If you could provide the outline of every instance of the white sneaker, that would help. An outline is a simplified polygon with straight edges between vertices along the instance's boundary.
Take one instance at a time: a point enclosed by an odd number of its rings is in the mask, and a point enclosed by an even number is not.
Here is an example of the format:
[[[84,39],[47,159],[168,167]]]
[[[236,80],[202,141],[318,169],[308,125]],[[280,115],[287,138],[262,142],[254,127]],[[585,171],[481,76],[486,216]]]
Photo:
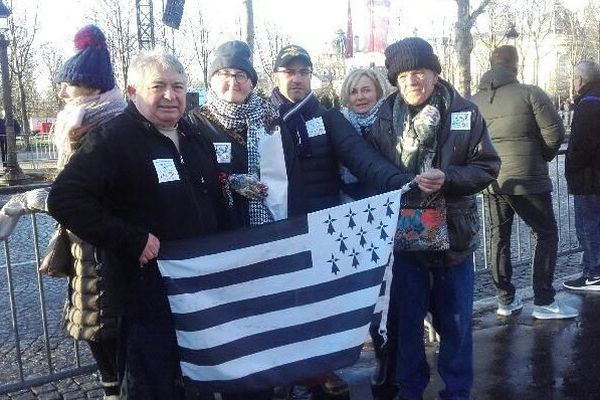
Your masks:
[[[498,302],[498,307],[496,313],[497,315],[507,317],[519,311],[523,308],[523,305],[521,297],[515,294],[513,301],[509,304],[505,305]]]
[[[555,300],[554,302],[548,305],[541,306],[535,305],[532,313],[532,317],[538,319],[563,319],[574,318],[578,316],[579,312],[574,308]]]

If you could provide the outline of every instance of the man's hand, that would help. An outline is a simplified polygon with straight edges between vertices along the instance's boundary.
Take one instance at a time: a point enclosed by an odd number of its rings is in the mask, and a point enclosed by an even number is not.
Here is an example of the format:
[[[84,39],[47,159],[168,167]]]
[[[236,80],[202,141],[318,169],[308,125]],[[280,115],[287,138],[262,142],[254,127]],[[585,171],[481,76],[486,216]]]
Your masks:
[[[416,181],[420,190],[426,194],[434,193],[440,190],[445,181],[445,176],[444,172],[438,169],[433,169],[418,175],[415,178],[415,182]]]
[[[157,257],[160,247],[160,243],[159,239],[155,236],[149,232],[147,242],[145,247],[139,259],[141,264],[147,264],[151,260]]]

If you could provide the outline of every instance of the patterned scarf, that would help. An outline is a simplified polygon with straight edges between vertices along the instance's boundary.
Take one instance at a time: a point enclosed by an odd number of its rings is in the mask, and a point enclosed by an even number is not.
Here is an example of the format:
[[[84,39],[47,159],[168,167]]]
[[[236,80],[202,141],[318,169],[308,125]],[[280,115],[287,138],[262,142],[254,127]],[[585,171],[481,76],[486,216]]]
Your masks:
[[[119,88],[115,86],[112,90],[100,94],[87,96],[81,96],[66,104],[63,110],[58,113],[57,118],[52,128],[51,134],[57,147],[58,155],[57,167],[60,172],[63,168],[79,145],[79,140],[90,130],[113,118],[122,112],[127,105]]]
[[[253,90],[244,104],[237,104],[218,98],[214,91],[209,89],[206,106],[215,119],[227,130],[239,131],[247,129],[247,144],[248,174],[253,175],[260,180],[260,155],[258,149],[258,144],[261,137],[267,134],[267,127],[278,117],[277,110],[268,102],[259,97]],[[259,225],[274,221],[273,217],[267,206],[261,201],[249,199],[249,213],[251,226]]]
[[[312,150],[310,145],[308,133],[306,126],[306,121],[312,119],[321,106],[314,92],[310,92],[306,97],[299,102],[293,103],[282,95],[278,88],[274,88],[271,98],[272,103],[279,107],[279,112],[289,131],[295,138],[298,149],[301,156],[308,156],[312,154]]]
[[[371,110],[363,114],[359,114],[347,107],[341,108],[341,112],[352,125],[358,133],[362,135],[362,128],[366,128],[371,126],[374,122],[377,116],[380,107],[384,100],[383,97],[375,104]]]
[[[397,163],[404,171],[417,174],[433,168],[433,162],[437,152],[438,137],[441,129],[441,118],[445,113],[449,106],[451,95],[445,87],[439,84],[434,87],[433,93],[425,104],[415,107],[407,105],[400,94],[397,95],[393,106],[393,125],[394,131],[397,136]]]
[[[359,114],[346,107],[341,108],[341,112],[354,128],[359,135],[363,136],[363,128],[366,129],[371,127],[377,116],[380,107],[384,100],[383,97],[375,104],[371,110],[364,114]],[[340,177],[343,183],[348,184],[355,183],[359,181],[346,167],[340,164],[339,168],[340,172]]]

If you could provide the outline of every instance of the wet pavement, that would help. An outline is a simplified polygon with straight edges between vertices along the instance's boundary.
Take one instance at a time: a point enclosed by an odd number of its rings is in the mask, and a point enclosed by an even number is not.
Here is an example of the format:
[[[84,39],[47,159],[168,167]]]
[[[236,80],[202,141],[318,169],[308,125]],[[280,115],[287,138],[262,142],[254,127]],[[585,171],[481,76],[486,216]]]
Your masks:
[[[581,311],[577,319],[539,321],[531,318],[532,304],[530,298],[520,313],[509,318],[497,317],[495,313],[495,301],[488,299],[477,302],[474,317],[474,344],[475,378],[472,394],[474,400],[589,400],[600,399],[600,294],[577,295],[562,291],[556,297]],[[368,381],[373,362],[373,354],[364,352],[358,364],[341,372],[344,377],[353,383],[351,392],[353,400],[371,400]],[[443,387],[443,383],[435,371],[437,344],[428,344],[427,353],[432,370],[432,378],[425,394],[425,400],[436,399],[437,394]]]

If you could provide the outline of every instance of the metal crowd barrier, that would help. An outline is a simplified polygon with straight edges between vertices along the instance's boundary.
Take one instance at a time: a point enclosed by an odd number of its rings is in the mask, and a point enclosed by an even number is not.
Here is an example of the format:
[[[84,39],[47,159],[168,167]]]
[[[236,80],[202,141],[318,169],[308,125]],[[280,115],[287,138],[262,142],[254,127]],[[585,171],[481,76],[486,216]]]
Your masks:
[[[90,373],[96,370],[95,364],[87,347],[68,337],[62,329],[62,306],[66,298],[66,278],[52,278],[40,275],[36,270],[40,262],[40,244],[44,238],[43,249],[54,224],[49,216],[31,214],[31,230],[20,236],[18,245],[11,246],[12,236],[4,241],[4,264],[0,268],[6,268],[6,280],[0,279],[0,322],[0,356],[0,395],[14,392],[22,389],[39,386],[67,378]],[[27,222],[23,217],[16,229],[23,230]],[[21,259],[33,256],[33,259],[13,261],[13,252]],[[40,219],[44,219],[45,228],[40,230]],[[8,311],[10,315],[10,326],[6,323]],[[29,239],[31,248],[23,249]]]
[[[19,163],[24,167],[35,170],[41,169],[48,165],[54,166],[56,160],[58,155],[57,148],[51,135],[46,133],[39,133],[34,135],[21,135],[17,137],[17,154]]]
[[[68,338],[62,329],[61,318],[62,305],[66,296],[66,279],[43,277],[36,272],[40,261],[40,242],[45,247],[54,222],[48,215],[34,213],[31,217],[31,231],[21,235],[18,244],[14,244],[13,235],[4,241],[4,254],[6,274],[5,281],[0,274],[0,387],[0,395],[90,372],[95,369],[93,359],[86,346],[80,346],[78,342]],[[563,175],[564,167],[564,151],[561,151],[557,159],[550,163],[551,176],[554,184],[553,203],[559,229],[559,256],[579,251],[574,229],[572,199],[568,196]],[[514,225],[512,253],[515,266],[530,263],[532,245],[529,229],[517,218]],[[474,255],[476,271],[483,272],[489,267],[489,221],[482,197],[479,195],[482,227],[481,232],[481,245]],[[19,254],[20,259],[13,261],[13,254],[20,253],[29,246],[32,256]],[[18,223],[24,225],[26,218]]]

